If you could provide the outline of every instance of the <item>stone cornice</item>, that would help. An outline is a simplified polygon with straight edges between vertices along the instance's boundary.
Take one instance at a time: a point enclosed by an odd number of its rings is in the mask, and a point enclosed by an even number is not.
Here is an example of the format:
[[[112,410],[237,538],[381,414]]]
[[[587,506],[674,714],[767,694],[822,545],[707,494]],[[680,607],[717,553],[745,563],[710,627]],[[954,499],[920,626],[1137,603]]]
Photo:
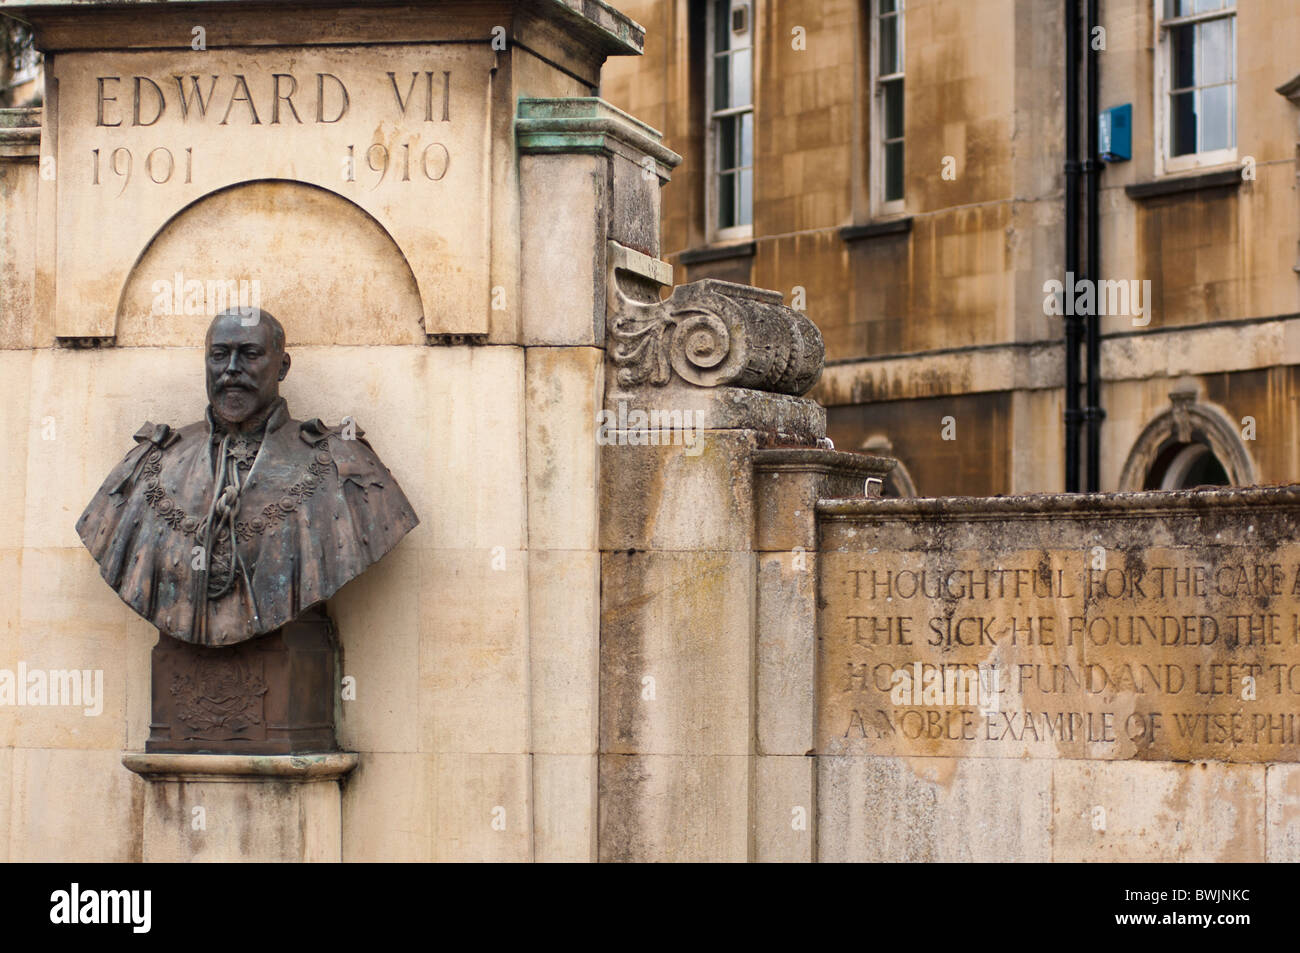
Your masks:
[[[564,154],[575,153],[620,154],[638,163],[647,156],[653,160],[656,172],[662,181],[668,181],[670,171],[683,161],[681,156],[662,145],[660,132],[597,97],[574,97],[570,98],[521,98],[517,105],[516,138],[520,154]]]

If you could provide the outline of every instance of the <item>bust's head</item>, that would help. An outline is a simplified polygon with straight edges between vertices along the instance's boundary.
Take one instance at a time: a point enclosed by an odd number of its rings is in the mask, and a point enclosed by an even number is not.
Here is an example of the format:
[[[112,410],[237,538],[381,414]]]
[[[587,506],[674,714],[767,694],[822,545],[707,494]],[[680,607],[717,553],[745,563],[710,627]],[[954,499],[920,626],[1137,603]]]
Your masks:
[[[260,309],[237,308],[217,314],[209,327],[205,341],[206,382],[208,399],[214,415],[226,425],[236,429],[247,422],[255,421],[278,397],[278,385],[288,374],[291,359],[285,350],[285,334],[282,326],[272,315]]]

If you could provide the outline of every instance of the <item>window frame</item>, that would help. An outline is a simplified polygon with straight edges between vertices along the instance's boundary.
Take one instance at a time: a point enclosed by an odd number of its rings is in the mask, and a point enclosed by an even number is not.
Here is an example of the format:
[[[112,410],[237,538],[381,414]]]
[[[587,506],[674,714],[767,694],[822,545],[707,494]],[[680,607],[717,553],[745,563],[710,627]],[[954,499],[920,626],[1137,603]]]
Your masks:
[[[1164,16],[1165,0],[1153,0],[1156,66],[1154,73],[1154,155],[1156,176],[1237,165],[1238,159],[1238,126],[1240,76],[1237,38],[1239,9],[1237,0],[1227,0],[1232,6],[1203,13],[1168,18]],[[1232,127],[1233,147],[1175,156],[1171,154],[1169,105],[1172,76],[1172,34],[1175,27],[1224,19],[1232,20],[1232,84],[1233,92]]]
[[[707,124],[705,139],[705,237],[708,244],[748,241],[753,238],[754,201],[757,185],[757,125],[755,117],[758,18],[756,0],[743,0],[749,20],[749,46],[744,48],[750,51],[750,100],[747,105],[715,109],[715,70],[719,55],[715,49],[716,25],[714,17],[714,0],[704,0],[706,25],[705,34],[705,120]],[[723,227],[718,222],[718,197],[721,173],[716,166],[720,148],[719,141],[722,126],[720,118],[749,114],[753,141],[750,166],[738,166],[737,170],[749,168],[751,176],[749,223]],[[735,0],[728,0],[729,17],[733,15]],[[739,208],[739,175],[737,175],[737,204]],[[730,49],[727,56],[735,54]]]
[[[906,25],[906,0],[895,0],[896,11],[882,15],[880,8],[881,0],[867,0],[870,42],[870,84],[869,185],[871,218],[875,219],[904,214],[907,195],[906,178]],[[903,142],[903,196],[897,199],[885,198],[886,178],[886,149],[884,91],[884,83],[895,80],[902,82],[904,127],[902,136],[894,141]],[[884,16],[894,16],[898,24],[898,54],[900,71],[889,74],[880,74],[881,21]]]

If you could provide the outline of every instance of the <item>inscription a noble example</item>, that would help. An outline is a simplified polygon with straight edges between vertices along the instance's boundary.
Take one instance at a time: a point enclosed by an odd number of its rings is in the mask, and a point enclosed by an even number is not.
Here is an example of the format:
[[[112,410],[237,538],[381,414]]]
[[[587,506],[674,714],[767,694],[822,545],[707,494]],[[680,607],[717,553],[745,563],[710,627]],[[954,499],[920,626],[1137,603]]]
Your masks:
[[[822,753],[1184,760],[1289,761],[1300,759],[1300,545],[1164,546],[1111,551],[1100,545],[1067,549],[926,551],[827,552],[823,558],[819,693],[819,742]],[[996,536],[998,523],[973,530]]]

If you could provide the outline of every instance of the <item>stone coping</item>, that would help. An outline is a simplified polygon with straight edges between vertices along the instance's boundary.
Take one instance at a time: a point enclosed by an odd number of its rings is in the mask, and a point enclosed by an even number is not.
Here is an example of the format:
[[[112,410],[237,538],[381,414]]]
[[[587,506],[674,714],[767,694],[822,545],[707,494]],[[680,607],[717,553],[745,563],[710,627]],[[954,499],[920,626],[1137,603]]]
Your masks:
[[[402,15],[425,14],[435,18],[449,16],[447,8],[454,4],[387,0],[4,0],[0,5],[26,21],[56,18],[66,24],[69,16],[93,21],[98,15],[107,14],[117,22],[124,16],[139,18],[143,14],[171,14],[192,17],[205,10],[246,16],[300,13],[326,20],[333,11],[369,10],[382,15],[388,10],[402,10]],[[605,56],[640,55],[644,52],[645,28],[603,0],[501,0],[496,6],[511,6],[527,16],[558,25],[563,31],[579,38]],[[181,48],[188,48],[191,38],[185,34]],[[472,8],[473,3],[463,0],[457,7]],[[410,36],[404,41],[415,42],[421,38]],[[428,43],[440,42],[439,38],[429,38]]]
[[[754,451],[753,462],[755,469],[766,471],[782,470],[786,471],[850,473],[874,476],[883,476],[893,469],[896,463],[893,458],[845,451],[810,447],[778,447]]]
[[[0,108],[0,130],[15,129],[39,129],[42,119],[43,107],[12,107]]]
[[[294,755],[235,755],[180,753],[150,753],[128,752],[123,755],[122,764],[129,770],[151,781],[253,782],[258,781],[311,782],[340,780],[358,765],[358,754],[351,752],[336,752]]]
[[[1120,519],[1143,515],[1198,515],[1247,505],[1259,509],[1300,510],[1300,484],[1281,486],[1169,491],[1153,491],[1082,494],[1033,494],[991,497],[892,498],[868,501],[852,499],[818,500],[817,515],[822,520],[931,521],[949,518],[956,521],[1002,520],[1012,516],[1048,519]]]
[[[519,151],[524,154],[586,152],[613,152],[612,144],[618,144],[637,154],[648,155],[670,170],[682,162],[682,157],[663,145],[659,131],[598,97],[570,97],[548,98],[522,97],[517,102],[516,134]]]

